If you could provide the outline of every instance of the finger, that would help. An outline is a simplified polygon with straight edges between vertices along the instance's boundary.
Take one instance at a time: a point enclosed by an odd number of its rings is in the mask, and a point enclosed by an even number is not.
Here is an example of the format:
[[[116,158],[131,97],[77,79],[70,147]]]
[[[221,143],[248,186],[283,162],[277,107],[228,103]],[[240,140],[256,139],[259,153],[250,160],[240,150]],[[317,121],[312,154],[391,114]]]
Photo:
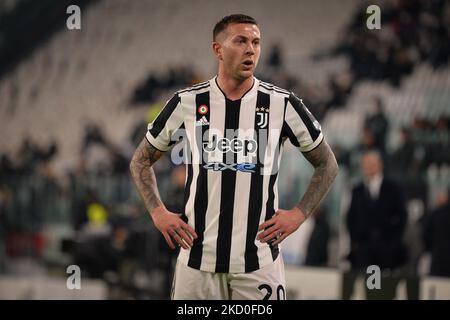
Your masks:
[[[277,245],[283,241],[289,234],[285,233],[281,233],[283,234],[273,242],[272,245]]]
[[[272,218],[268,220],[263,223],[259,226],[258,231],[259,231],[263,230],[272,225],[275,223],[275,220]]]
[[[185,250],[189,249],[190,246],[180,237],[179,240],[179,242],[178,242],[181,248],[182,247],[183,249],[187,249]]]
[[[279,229],[271,233],[259,241],[264,242],[268,242],[273,239],[275,238],[276,239],[279,235],[281,233]]]
[[[275,231],[279,229],[279,227],[275,225],[272,225],[272,226],[266,229],[257,236],[258,241],[259,240],[265,237]]]
[[[188,249],[188,246],[187,245],[183,240],[180,235],[178,235],[174,230],[172,233],[172,237],[176,242],[176,243],[184,249]]]
[[[191,237],[184,231],[182,227],[179,227],[176,229],[175,230],[182,239],[190,246],[194,245],[193,244]]]
[[[186,223],[183,222],[183,229],[184,229],[193,237],[191,238],[197,239],[198,237],[195,231],[191,226]]]
[[[175,245],[173,244],[172,240],[168,234],[167,232],[164,232],[162,233],[167,243],[171,249],[175,249]]]

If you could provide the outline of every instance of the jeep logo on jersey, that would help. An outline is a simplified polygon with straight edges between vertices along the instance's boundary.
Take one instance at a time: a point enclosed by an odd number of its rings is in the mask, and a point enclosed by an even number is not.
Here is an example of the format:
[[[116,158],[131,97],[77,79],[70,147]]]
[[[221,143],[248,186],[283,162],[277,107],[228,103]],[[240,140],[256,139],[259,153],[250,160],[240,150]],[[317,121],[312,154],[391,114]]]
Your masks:
[[[218,139],[217,135],[213,134],[212,137],[212,141],[203,143],[203,150],[209,153],[213,152],[217,150],[222,153],[232,152],[237,153],[243,152],[243,156],[252,155],[256,153],[257,147],[257,142],[252,139],[243,139],[235,138],[231,139],[223,138]]]

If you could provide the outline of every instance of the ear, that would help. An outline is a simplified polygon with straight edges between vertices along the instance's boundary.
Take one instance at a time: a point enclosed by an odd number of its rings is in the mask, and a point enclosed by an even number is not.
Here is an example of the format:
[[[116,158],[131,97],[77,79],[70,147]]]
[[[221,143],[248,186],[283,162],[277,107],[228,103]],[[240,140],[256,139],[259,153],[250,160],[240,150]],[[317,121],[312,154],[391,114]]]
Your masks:
[[[212,47],[214,54],[218,59],[218,60],[222,60],[222,47],[220,43],[215,41],[212,43]]]

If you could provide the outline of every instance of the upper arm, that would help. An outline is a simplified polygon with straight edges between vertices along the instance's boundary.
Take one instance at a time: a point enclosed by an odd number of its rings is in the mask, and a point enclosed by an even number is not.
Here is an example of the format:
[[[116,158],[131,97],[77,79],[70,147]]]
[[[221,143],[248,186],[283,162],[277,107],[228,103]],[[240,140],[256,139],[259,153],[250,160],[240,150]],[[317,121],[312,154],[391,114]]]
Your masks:
[[[282,132],[283,136],[289,138],[292,144],[300,149],[301,152],[307,152],[317,147],[323,139],[323,137],[320,124],[314,117],[304,104],[303,101],[293,94],[291,93],[286,102],[286,108]]]
[[[175,143],[180,140],[181,136],[177,137],[173,134],[184,126],[184,117],[179,94],[175,94],[170,100],[168,100],[164,107],[152,123],[148,124],[148,130],[146,136],[147,139],[150,144],[162,151],[166,151]]]
[[[354,230],[351,228],[352,222],[353,224],[355,210],[356,200],[356,189],[353,189],[351,193],[351,198],[350,203],[346,216],[346,225],[348,229],[348,230],[350,233]]]
[[[396,193],[392,193],[396,195],[397,206],[396,210],[398,215],[398,219],[397,224],[401,227],[405,227],[407,222],[408,216],[407,206],[405,196],[403,191],[400,185],[396,185],[395,187],[396,189]]]

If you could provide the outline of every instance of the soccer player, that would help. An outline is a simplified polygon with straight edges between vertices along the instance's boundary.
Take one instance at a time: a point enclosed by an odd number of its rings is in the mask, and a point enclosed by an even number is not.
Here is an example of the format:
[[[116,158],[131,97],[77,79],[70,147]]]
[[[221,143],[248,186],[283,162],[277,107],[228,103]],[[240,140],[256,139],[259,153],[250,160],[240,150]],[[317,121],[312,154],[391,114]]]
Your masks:
[[[136,150],[130,165],[131,172],[139,192],[156,227],[163,235],[171,248],[181,246],[174,277],[172,299],[286,299],[283,261],[278,245],[292,233],[313,213],[329,189],[338,171],[336,160],[322,134],[320,125],[297,96],[283,89],[256,79],[253,74],[259,59],[261,37],[257,22],[251,17],[239,13],[224,18],[214,26],[212,48],[218,62],[218,74],[213,79],[175,93],[155,120],[149,125],[147,134]],[[187,175],[185,189],[185,212],[181,215],[167,211],[160,198],[152,165],[180,139],[179,130],[184,130],[188,149],[185,153]],[[277,179],[282,147],[288,139],[316,169],[306,191],[298,205],[289,210],[278,209]]]

